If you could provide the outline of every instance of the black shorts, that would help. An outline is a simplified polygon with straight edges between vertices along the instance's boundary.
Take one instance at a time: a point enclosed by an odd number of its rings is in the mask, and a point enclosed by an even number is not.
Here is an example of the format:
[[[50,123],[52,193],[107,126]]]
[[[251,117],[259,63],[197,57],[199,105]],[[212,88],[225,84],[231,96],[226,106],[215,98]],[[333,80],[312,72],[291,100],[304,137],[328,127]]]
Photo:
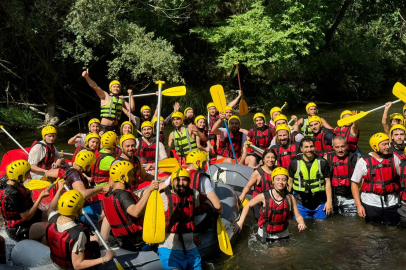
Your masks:
[[[118,125],[113,125],[109,126],[105,125],[101,125],[101,131],[105,132],[110,131],[114,131],[118,136],[120,133],[120,129]]]
[[[43,221],[42,220],[42,211],[39,209],[37,209],[34,215],[29,221],[23,222],[21,224],[11,228],[6,227],[6,232],[9,237],[17,242],[25,239],[29,239],[29,231],[32,224]]]
[[[376,224],[383,224],[391,226],[397,226],[399,222],[400,218],[398,211],[398,205],[393,206],[385,208],[379,207],[370,206],[363,203],[362,204],[363,208],[364,207],[366,215],[365,219],[367,223]]]

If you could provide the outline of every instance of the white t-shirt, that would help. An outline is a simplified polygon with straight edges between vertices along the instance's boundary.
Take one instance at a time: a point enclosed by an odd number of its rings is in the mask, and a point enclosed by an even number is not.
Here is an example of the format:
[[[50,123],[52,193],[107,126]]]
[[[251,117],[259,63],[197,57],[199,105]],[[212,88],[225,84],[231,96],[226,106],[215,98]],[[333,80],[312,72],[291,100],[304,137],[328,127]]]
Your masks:
[[[224,141],[227,137],[227,141],[228,139],[227,129],[225,128],[219,128],[219,129],[221,132],[220,136],[219,134],[218,136],[221,141]],[[242,148],[247,140],[247,137],[245,133],[242,133],[242,144],[241,151],[242,153]],[[223,158],[223,156],[219,156],[218,154],[217,158]]]
[[[160,161],[164,159],[168,158],[165,148],[165,147],[160,141],[159,143],[159,161]],[[136,141],[136,149],[138,149],[139,145],[139,140],[142,138],[138,138]],[[147,143],[149,146],[153,143]]]
[[[86,236],[82,231],[79,235],[78,239],[74,245],[72,249],[72,253],[78,254],[79,252],[84,251],[85,251],[85,246],[87,242]],[[61,233],[76,226],[77,224],[73,221],[72,221],[59,226],[58,222],[57,224],[56,222],[57,231]],[[50,213],[48,217],[48,221],[55,215],[59,213],[58,211],[54,211]]]
[[[75,143],[75,147],[85,147],[85,139],[88,134],[82,134],[81,137],[77,138],[76,137]]]
[[[35,144],[31,149],[29,153],[28,160],[28,161],[31,165],[37,165],[46,155],[46,148],[41,144]],[[36,174],[31,171],[31,178],[34,179],[42,179],[44,175],[45,174]],[[62,157],[61,153],[57,151],[56,146],[55,149],[55,153],[54,162],[55,162],[60,158]],[[40,142],[44,143],[46,142],[42,141]]]
[[[203,175],[200,178],[200,186],[199,190],[200,194],[205,195],[206,195],[211,192],[214,191],[213,187],[212,187],[210,179],[207,176]],[[166,186],[172,185],[171,184],[171,176],[169,176],[165,181]],[[190,169],[187,169],[187,171],[190,171]],[[191,180],[192,182],[192,179]]]
[[[357,162],[351,180],[356,183],[360,183],[362,179],[368,172],[367,165],[364,159],[360,158]],[[365,204],[370,206],[382,208],[381,200],[381,196],[373,193],[361,192],[361,201]],[[387,195],[387,201],[383,200],[384,206],[389,207],[396,205],[398,202],[398,193],[392,193]],[[398,176],[400,173],[400,167],[399,169],[400,159],[394,154],[394,163]],[[381,163],[384,159],[376,159]],[[372,157],[372,152],[368,154]]]

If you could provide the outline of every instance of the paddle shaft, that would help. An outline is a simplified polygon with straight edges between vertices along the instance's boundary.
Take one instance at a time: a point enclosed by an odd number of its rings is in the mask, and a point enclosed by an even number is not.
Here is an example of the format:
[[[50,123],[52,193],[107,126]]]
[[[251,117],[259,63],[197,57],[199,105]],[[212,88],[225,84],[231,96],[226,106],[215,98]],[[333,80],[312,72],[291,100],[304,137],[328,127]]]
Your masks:
[[[250,147],[256,151],[262,154],[264,153],[264,150],[261,149],[251,144]]]
[[[238,61],[235,65],[236,65],[237,71],[238,80],[239,86],[240,91],[242,92],[242,90],[240,78],[239,70],[238,63],[239,65]]]
[[[1,128],[8,136],[8,137],[14,141],[27,155],[29,154],[26,149],[21,146],[9,133],[5,130],[3,126],[0,126],[0,130]]]
[[[131,113],[132,115],[131,110],[131,97],[129,97],[129,121],[131,124]]]
[[[207,164],[210,177],[210,180],[212,176],[212,174],[211,176],[210,163],[210,154],[208,151],[207,158]],[[208,123],[208,134],[210,131],[210,115],[209,111],[207,115]],[[211,180],[211,183],[213,187],[213,181]],[[238,68],[238,63],[237,66]]]
[[[106,249],[107,250],[111,249],[110,248],[103,238],[100,233],[97,229],[97,228],[93,222],[90,218],[85,211],[82,211],[82,213],[88,221],[94,230],[96,234]],[[117,268],[119,268],[118,265],[121,267],[120,263],[119,262],[116,258],[113,258],[113,259],[116,264]],[[70,189],[65,185],[64,184],[64,188],[66,191],[70,191]]]
[[[384,105],[380,106],[376,108],[369,111],[370,112],[372,112],[383,108],[387,105]],[[392,104],[397,103],[401,101],[401,99],[400,99],[393,101]]]
[[[132,95],[133,97],[137,97],[150,96],[156,95],[156,93],[148,93],[144,94]],[[123,98],[129,98],[130,96],[123,96]]]
[[[233,146],[231,136],[230,138],[230,133],[228,127],[227,120],[224,120],[225,125],[229,141],[232,151],[236,164],[238,164],[237,157],[236,159],[235,151]]]
[[[158,109],[157,116],[157,120],[156,125],[157,129],[156,136],[156,145],[155,166],[154,179],[158,179],[158,168],[159,156],[159,152],[160,138],[159,140],[160,132],[159,133],[160,125],[161,110],[162,100],[162,84],[165,82],[159,82],[155,82],[158,84],[158,98],[157,111]]]
[[[285,102],[283,106],[282,105],[281,110],[287,105],[287,102]]]

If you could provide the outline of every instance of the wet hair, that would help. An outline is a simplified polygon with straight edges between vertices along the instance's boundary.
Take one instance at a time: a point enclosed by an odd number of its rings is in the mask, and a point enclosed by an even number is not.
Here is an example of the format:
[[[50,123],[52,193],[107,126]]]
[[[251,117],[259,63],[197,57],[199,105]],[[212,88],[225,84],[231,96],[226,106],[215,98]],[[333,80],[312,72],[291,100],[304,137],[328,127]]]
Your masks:
[[[262,156],[262,160],[264,160],[266,155],[270,153],[272,153],[275,157],[276,159],[276,154],[274,150],[272,149],[268,149],[265,151],[264,152]]]
[[[300,144],[300,148],[304,146],[302,145],[306,142],[312,142],[313,146],[314,144],[314,139],[310,137],[305,137],[301,140]]]
[[[339,135],[338,135],[334,137],[333,136],[332,143],[334,146],[334,141],[336,140],[340,140],[344,141],[345,145],[347,145],[347,141],[346,140],[343,136]]]

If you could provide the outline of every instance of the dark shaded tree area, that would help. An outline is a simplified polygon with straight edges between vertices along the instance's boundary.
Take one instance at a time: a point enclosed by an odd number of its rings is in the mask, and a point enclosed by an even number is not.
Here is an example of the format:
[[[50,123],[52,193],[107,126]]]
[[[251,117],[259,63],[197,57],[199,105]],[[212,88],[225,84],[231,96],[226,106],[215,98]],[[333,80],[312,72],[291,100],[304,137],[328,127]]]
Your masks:
[[[317,0],[284,1],[270,0],[265,1],[251,0],[225,1],[220,0],[194,1],[160,0],[141,1],[95,0],[68,0],[64,1],[46,0],[5,0],[0,2],[0,94],[3,100],[47,105],[36,109],[46,111],[46,121],[58,121],[52,117],[59,116],[62,120],[91,110],[97,117],[99,102],[96,95],[81,77],[81,71],[89,66],[91,77],[106,91],[110,79],[119,79],[126,89],[148,92],[155,90],[154,80],[166,80],[168,86],[186,84],[189,93],[181,99],[182,108],[192,106],[199,111],[204,111],[205,105],[210,100],[209,87],[220,82],[226,90],[239,89],[234,64],[239,61],[245,98],[250,106],[267,110],[286,101],[293,105],[309,100],[340,101],[357,99],[362,100],[388,92],[395,81],[405,81],[406,64],[406,5],[404,1],[343,0],[339,1]],[[137,101],[137,108],[150,101],[141,99]],[[165,99],[167,111],[171,110],[170,99]]]

